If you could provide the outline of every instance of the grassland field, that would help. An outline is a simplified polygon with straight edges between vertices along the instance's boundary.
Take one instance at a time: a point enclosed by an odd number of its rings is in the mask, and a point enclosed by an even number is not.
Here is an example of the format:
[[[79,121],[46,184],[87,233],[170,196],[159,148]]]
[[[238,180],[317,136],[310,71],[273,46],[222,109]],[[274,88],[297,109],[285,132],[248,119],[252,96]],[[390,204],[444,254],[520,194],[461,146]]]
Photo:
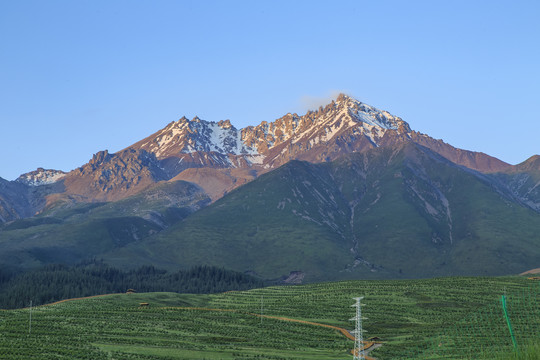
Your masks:
[[[296,286],[269,287],[247,291],[205,295],[162,293],[115,294],[22,309],[0,311],[0,359],[350,359],[353,342],[334,329],[258,316],[263,315],[284,317],[353,329],[355,324],[348,320],[354,316],[353,297],[364,296],[363,305],[365,338],[376,337],[383,345],[369,354],[378,359],[492,358],[501,351],[512,353],[512,347],[500,306],[499,296],[507,293],[510,313],[520,345],[534,346],[540,338],[540,320],[539,283],[522,277],[449,278],[423,280],[346,281]],[[440,353],[441,337],[455,336],[447,350]],[[494,338],[479,335],[484,331],[494,334]],[[469,341],[463,341],[464,334],[469,334]],[[139,303],[149,303],[148,307],[141,307]]]

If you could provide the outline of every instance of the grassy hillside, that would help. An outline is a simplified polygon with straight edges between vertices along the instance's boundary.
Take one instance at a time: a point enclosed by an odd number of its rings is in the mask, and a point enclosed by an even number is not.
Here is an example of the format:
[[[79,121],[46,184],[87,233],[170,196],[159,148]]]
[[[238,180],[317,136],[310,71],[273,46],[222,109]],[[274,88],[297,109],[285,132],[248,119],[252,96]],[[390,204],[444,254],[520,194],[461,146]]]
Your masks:
[[[346,263],[354,263],[354,257],[350,250],[351,244],[346,237],[337,235],[334,228],[322,225],[320,217],[310,217],[310,213],[329,212],[339,214],[347,207],[346,203],[338,198],[339,203],[321,203],[319,193],[325,197],[339,196],[333,187],[327,185],[328,175],[309,163],[291,162],[278,170],[268,174],[232,192],[212,205],[198,212],[182,222],[176,224],[160,235],[141,243],[114,251],[112,256],[105,256],[105,260],[137,258],[141,261],[162,262],[173,264],[215,264],[240,271],[252,271],[264,278],[276,278],[295,270],[308,271],[313,278],[328,278],[345,269]],[[341,214],[336,221],[341,223],[335,227],[342,228],[347,221],[346,215]]]
[[[0,228],[0,264],[22,269],[35,268],[44,264],[55,263],[73,264],[85,259],[96,257],[105,252],[141,240],[159,232],[207,204],[209,200],[197,186],[183,181],[159,184],[135,196],[117,202],[80,204],[58,203],[39,216],[20,220],[5,224]]]
[[[358,253],[382,272],[388,272],[394,277],[401,275],[412,277],[463,275],[500,275],[519,272],[524,269],[533,267],[540,257],[540,214],[513,202],[511,198],[497,190],[488,178],[478,173],[461,168],[432,153],[421,148],[409,146],[398,152],[390,153],[390,148],[371,155],[367,169],[361,169],[360,156],[332,164],[335,172],[343,181],[343,188],[358,189],[358,173],[365,173],[368,190],[361,196],[352,193],[346,196],[357,204],[354,215],[354,235],[358,243]]]
[[[509,277],[505,278],[445,278],[429,280],[382,281],[351,281],[300,286],[278,287],[210,295],[183,295],[171,293],[123,294],[64,302],[32,309],[31,332],[29,326],[30,309],[0,311],[0,356],[8,360],[35,357],[54,359],[66,358],[75,359],[235,359],[351,359],[350,351],[354,343],[335,329],[268,317],[262,319],[257,314],[303,320],[351,329],[353,324],[347,320],[353,316],[352,297],[363,295],[366,336],[378,336],[384,345],[370,354],[380,359],[408,359],[435,358],[427,352],[441,333],[473,315],[482,313],[488,310],[493,312],[492,322],[485,325],[493,335],[492,340],[479,338],[466,346],[452,348],[445,358],[482,358],[481,352],[505,351],[512,353],[505,340],[508,336],[502,331],[504,338],[495,337],[506,325],[496,307],[500,294],[520,294],[519,299],[527,299],[530,309],[513,318],[516,334],[523,334],[521,324],[526,324],[530,339],[538,339],[540,334],[538,294],[538,284],[524,278]],[[528,316],[537,322],[522,321]],[[149,307],[139,307],[142,302],[149,303]],[[523,345],[527,339],[519,336],[519,340]],[[470,333],[469,338],[474,339],[475,333]]]
[[[307,281],[364,278],[412,278],[457,275],[500,275],[520,272],[537,266],[540,253],[540,214],[513,201],[512,195],[495,188],[491,178],[456,165],[424,148],[409,144],[397,149],[383,148],[360,154],[352,154],[332,163],[320,164],[293,161],[232,192],[215,203],[143,242],[134,243],[105,255],[109,261],[124,261],[135,258],[142,262],[190,265],[199,264],[212,264],[240,271],[252,271],[267,279],[287,275],[292,271],[302,271]]]

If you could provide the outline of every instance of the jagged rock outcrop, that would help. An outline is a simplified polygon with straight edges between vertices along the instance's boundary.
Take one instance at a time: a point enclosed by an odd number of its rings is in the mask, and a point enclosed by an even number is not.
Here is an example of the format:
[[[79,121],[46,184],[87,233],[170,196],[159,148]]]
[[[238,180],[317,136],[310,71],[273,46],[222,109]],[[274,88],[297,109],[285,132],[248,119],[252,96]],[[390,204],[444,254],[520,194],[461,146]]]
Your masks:
[[[67,194],[75,194],[86,197],[90,201],[108,201],[121,199],[137,193],[157,182],[169,179],[153,154],[141,149],[134,149],[130,148],[111,155],[107,150],[99,152],[85,165],[67,174],[63,180]]]

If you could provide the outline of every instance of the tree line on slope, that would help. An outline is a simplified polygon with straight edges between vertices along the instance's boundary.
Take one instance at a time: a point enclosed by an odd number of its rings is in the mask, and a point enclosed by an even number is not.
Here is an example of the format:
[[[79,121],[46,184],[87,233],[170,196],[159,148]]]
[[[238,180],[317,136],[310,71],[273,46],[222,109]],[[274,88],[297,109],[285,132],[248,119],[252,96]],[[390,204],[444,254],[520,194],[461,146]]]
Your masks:
[[[143,266],[135,270],[123,270],[112,267],[99,261],[95,260],[73,266],[56,264],[16,275],[11,275],[0,270],[0,308],[6,309],[19,308],[28,306],[31,300],[33,305],[39,305],[53,302],[64,299],[102,294],[126,292],[129,288],[138,292],[157,292],[162,291],[184,293],[213,293],[234,290],[244,290],[264,286],[264,282],[250,275],[210,266],[196,266],[190,269],[171,272],[150,266]]]

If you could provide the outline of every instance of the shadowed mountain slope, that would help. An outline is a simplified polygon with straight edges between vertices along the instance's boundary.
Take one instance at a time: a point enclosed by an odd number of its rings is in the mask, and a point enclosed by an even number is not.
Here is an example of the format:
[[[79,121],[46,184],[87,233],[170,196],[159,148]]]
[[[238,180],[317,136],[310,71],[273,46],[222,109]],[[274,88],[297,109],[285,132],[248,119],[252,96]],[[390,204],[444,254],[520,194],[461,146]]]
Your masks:
[[[210,200],[198,186],[182,181],[158,184],[134,196],[115,202],[105,203],[69,204],[50,208],[39,216],[10,222],[0,227],[0,265],[20,269],[34,268],[49,263],[73,264],[85,259],[98,257],[105,252],[125,246],[132,242],[142,241],[146,238],[159,232],[208,204]]]
[[[359,154],[352,154],[330,163],[321,164],[293,161],[233,191],[215,203],[143,242],[115,250],[104,258],[115,259],[138,259],[144,262],[168,264],[213,264],[237,270],[254,272],[266,278],[285,276],[292,271],[303,271],[307,280],[338,279],[356,277],[390,278],[401,277],[424,277],[448,275],[491,275],[517,273],[535,266],[539,257],[540,215],[515,202],[510,194],[496,188],[488,176],[455,164],[426,148],[409,143],[392,148],[380,148]]]

